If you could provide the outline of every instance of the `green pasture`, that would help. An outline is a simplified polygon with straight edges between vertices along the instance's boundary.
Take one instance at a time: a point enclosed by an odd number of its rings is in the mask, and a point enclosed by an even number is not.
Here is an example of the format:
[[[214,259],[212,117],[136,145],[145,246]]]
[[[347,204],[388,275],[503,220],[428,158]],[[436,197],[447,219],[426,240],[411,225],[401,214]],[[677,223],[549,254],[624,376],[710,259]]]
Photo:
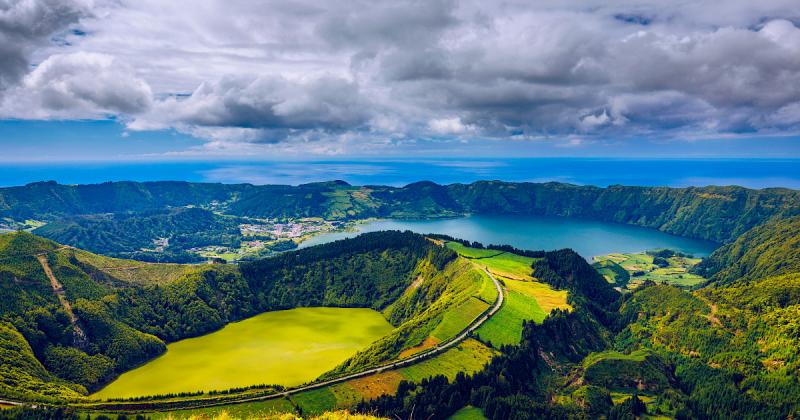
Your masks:
[[[707,280],[703,277],[689,272],[692,267],[700,262],[700,258],[693,258],[677,256],[665,258],[669,265],[663,268],[653,264],[654,257],[645,252],[628,254],[618,253],[595,257],[594,266],[605,278],[619,286],[630,290],[634,289],[646,281],[652,281],[658,283],[664,283],[681,287],[693,287],[703,283]],[[629,274],[629,280],[625,282],[625,276],[620,274],[617,266],[623,269]]]
[[[480,408],[470,406],[466,406],[455,413],[447,420],[487,420]]]
[[[448,242],[447,246],[462,256],[469,259],[478,266],[486,268],[495,275],[515,279],[531,279],[533,258],[518,255],[502,251],[489,249],[480,249],[468,247],[456,242]]]

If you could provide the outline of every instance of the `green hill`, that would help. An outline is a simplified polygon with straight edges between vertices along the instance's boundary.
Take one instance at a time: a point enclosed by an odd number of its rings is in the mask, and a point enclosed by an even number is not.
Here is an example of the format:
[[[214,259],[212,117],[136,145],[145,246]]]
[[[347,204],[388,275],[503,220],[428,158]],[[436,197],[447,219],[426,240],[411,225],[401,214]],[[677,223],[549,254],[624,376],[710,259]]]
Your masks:
[[[534,261],[534,277],[570,291],[571,312],[556,312],[539,324],[525,323],[521,346],[506,349],[481,371],[450,380],[435,378],[392,396],[377,398],[359,405],[360,409],[400,419],[420,411],[444,418],[467,406],[478,407],[487,418],[740,418],[753,419],[796,418],[800,413],[800,296],[800,270],[795,263],[798,233],[796,217],[753,228],[709,258],[705,265],[713,268],[715,282],[693,291],[648,281],[615,301],[609,282],[598,280],[564,250]]]
[[[52,222],[65,217],[109,213],[137,213],[191,205],[218,210],[230,215],[269,218],[294,217],[320,217],[337,220],[376,217],[420,218],[478,214],[540,215],[583,218],[649,227],[675,234],[721,242],[730,241],[753,227],[770,220],[800,215],[800,192],[787,189],[754,190],[740,187],[695,187],[681,188],[612,186],[605,188],[556,183],[511,183],[496,181],[482,181],[469,184],[440,185],[430,182],[420,182],[401,187],[375,186],[353,186],[340,181],[291,186],[277,185],[254,186],[247,184],[231,185],[176,182],[119,182],[89,185],[62,185],[51,182],[41,182],[19,187],[0,188],[0,217],[10,217],[19,221],[34,219]]]
[[[106,383],[115,376],[164,352],[165,343],[214,331],[228,323],[266,311],[304,306],[368,307],[383,311],[406,293],[411,283],[424,271],[433,278],[440,275],[456,256],[453,252],[410,232],[380,232],[293,252],[238,266],[153,264],[109,258],[62,246],[25,232],[0,235],[0,312],[8,368],[0,371],[1,380],[10,385],[0,390],[2,397],[28,399],[75,398]],[[398,326],[438,300],[414,301],[415,308],[404,315],[392,311],[389,318]],[[399,340],[385,357],[392,357],[405,348],[418,344]],[[441,310],[431,328],[445,321]],[[19,374],[29,369],[32,375]]]
[[[79,216],[61,219],[38,228],[32,231],[37,235],[92,252],[118,256],[127,254],[133,255],[142,249],[155,247],[154,239],[169,238],[170,246],[181,249],[211,245],[238,246],[241,238],[236,218],[219,216],[207,210],[196,208],[179,208],[160,211],[151,211],[140,213],[122,213]]]
[[[744,280],[752,280],[780,274],[800,272],[800,216],[787,219],[772,221],[760,226],[755,227],[732,242],[721,247],[700,263],[695,270],[715,283],[726,284]]]
[[[675,384],[672,374],[673,368],[659,356],[647,350],[637,350],[629,354],[625,354],[614,351],[608,351],[597,353],[592,353],[583,360],[582,375],[582,382],[612,390],[626,390],[630,391],[643,390],[654,392],[662,392]]]

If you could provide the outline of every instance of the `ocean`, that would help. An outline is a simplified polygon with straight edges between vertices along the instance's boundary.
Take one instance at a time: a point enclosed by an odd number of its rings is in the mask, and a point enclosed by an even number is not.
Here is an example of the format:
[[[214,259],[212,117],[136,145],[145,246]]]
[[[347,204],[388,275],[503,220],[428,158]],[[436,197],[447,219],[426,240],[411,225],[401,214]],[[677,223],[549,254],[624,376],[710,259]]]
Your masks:
[[[399,186],[418,181],[427,180],[443,184],[491,180],[542,182],[554,181],[585,185],[607,186],[614,184],[648,186],[673,186],[737,185],[753,188],[782,187],[800,189],[800,159],[632,159],[610,158],[492,158],[488,159],[361,160],[229,162],[90,163],[0,164],[0,186],[15,186],[37,181],[53,180],[66,184],[79,184],[126,180],[139,181],[178,180],[200,182],[271,184],[295,184],[342,179],[354,185],[388,185]]]

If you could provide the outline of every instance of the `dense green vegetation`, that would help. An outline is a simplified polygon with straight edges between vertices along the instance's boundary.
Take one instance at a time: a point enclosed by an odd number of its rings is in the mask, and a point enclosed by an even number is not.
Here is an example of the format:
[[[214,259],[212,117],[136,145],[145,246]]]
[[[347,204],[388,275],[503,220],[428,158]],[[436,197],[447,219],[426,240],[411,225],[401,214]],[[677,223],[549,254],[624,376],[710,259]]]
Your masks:
[[[774,275],[796,272],[800,272],[800,217],[794,217],[783,220],[776,220],[752,229],[732,242],[724,245],[697,266],[695,271],[704,276],[710,278],[713,283],[728,284],[741,280],[752,280]]]
[[[23,233],[0,236],[0,344],[4,348],[0,376],[0,396],[51,401],[76,399],[122,372],[163,352],[165,343],[213,331],[233,321],[266,311],[307,306],[363,307],[379,310],[396,329],[330,372],[330,376],[413,354],[449,338],[487,308],[494,298],[484,267],[501,279],[508,299],[502,309],[471,338],[453,349],[417,364],[286,398],[295,412],[314,413],[347,406],[389,417],[444,419],[456,414],[480,413],[490,419],[527,418],[793,418],[800,416],[800,268],[797,262],[800,225],[797,191],[774,189],[756,191],[733,187],[683,188],[578,187],[564,184],[515,184],[483,182],[467,185],[413,184],[403,188],[353,187],[338,182],[295,187],[214,186],[192,190],[190,183],[179,187],[197,197],[203,193],[218,195],[202,204],[233,216],[319,215],[334,218],[355,218],[367,215],[412,217],[483,213],[538,214],[591,218],[658,228],[668,232],[729,242],[695,268],[711,282],[690,289],[652,282],[660,278],[634,275],[625,264],[643,264],[655,276],[686,257],[663,250],[604,262],[595,269],[573,251],[523,251],[504,246],[485,246],[438,236],[435,241],[409,233],[376,233],[240,265],[162,266],[98,257]],[[108,208],[113,213],[116,197],[104,205],[83,203],[76,186],[69,195],[55,184],[35,185],[39,193],[67,194],[59,210],[37,213],[44,202],[18,210],[14,217],[65,217],[76,209]],[[126,184],[142,201],[136,211],[164,211],[160,206],[180,206],[181,197],[157,198],[144,194],[156,184]],[[43,269],[42,257],[62,284],[71,311],[59,299]],[[639,286],[622,296],[607,279],[624,279]],[[279,194],[290,206],[277,205]],[[146,403],[151,411],[162,402]]]
[[[614,351],[607,351],[591,354],[583,360],[581,369],[582,377],[582,382],[612,390],[628,390],[632,389],[645,390],[652,392],[663,392],[676,382],[672,376],[672,367],[657,355],[647,350],[636,350],[629,354],[625,354]]]
[[[4,323],[3,342],[15,352],[3,355],[11,362],[0,374],[9,387],[4,388],[3,396],[28,399],[45,399],[67,395],[72,398],[99,387],[118,375],[164,352],[166,343],[215,331],[228,323],[267,311],[305,306],[363,307],[383,310],[400,297],[416,277],[412,274],[422,265],[433,271],[441,270],[456,257],[454,253],[410,232],[378,232],[302,250],[284,253],[277,257],[236,266],[206,265],[187,268],[176,265],[162,266],[116,260],[68,248],[24,232],[0,235],[0,322]],[[44,256],[47,265],[63,286],[64,297],[76,319],[74,323],[51,285],[36,255]],[[19,375],[20,370],[35,372],[37,363],[43,368],[34,376]],[[125,276],[114,275],[122,268]]]
[[[161,258],[172,256],[171,260],[178,262],[190,262],[204,260],[198,257],[185,254],[185,249],[210,245],[217,245],[238,247],[241,240],[237,219],[217,215],[207,210],[196,208],[180,208],[160,211],[150,211],[139,213],[121,213],[80,216],[57,220],[32,231],[37,235],[96,253],[123,258],[147,258],[149,253],[144,253],[140,250],[155,248],[154,239],[169,238],[169,244]]]
[[[524,418],[632,418],[645,415],[672,418],[796,418],[800,413],[800,358],[796,350],[800,345],[800,274],[791,263],[796,254],[793,248],[797,235],[783,229],[791,229],[792,221],[781,224],[782,240],[774,240],[759,227],[744,235],[738,246],[751,247],[775,259],[773,264],[748,263],[741,276],[726,284],[723,280],[692,292],[647,280],[638,289],[622,297],[612,295],[611,284],[599,281],[565,250],[534,261],[534,276],[555,286],[569,289],[573,311],[554,313],[540,324],[525,323],[521,345],[508,347],[481,372],[454,378],[438,377],[419,383],[401,383],[396,395],[377,398],[360,406],[362,410],[376,409],[382,415],[406,417],[444,419],[467,406],[479,407],[489,419]],[[728,273],[743,266],[735,259],[719,270]],[[669,259],[676,256],[653,253],[649,257]]]
[[[457,216],[467,214],[509,214],[575,217],[644,226],[675,234],[723,242],[732,240],[751,228],[766,221],[800,214],[800,192],[786,189],[753,190],[739,187],[696,187],[682,188],[613,186],[606,188],[555,183],[510,183],[495,181],[484,181],[467,184],[438,185],[430,182],[419,182],[402,187],[372,186],[357,187],[337,181],[292,186],[268,185],[263,186],[208,184],[177,182],[120,182],[89,185],[61,185],[50,181],[0,189],[0,216],[20,221],[33,219],[51,222],[67,218],[52,229],[54,235],[91,242],[99,235],[104,247],[114,247],[125,242],[124,238],[101,232],[90,233],[81,231],[94,226],[106,228],[122,221],[112,220],[152,211],[163,212],[171,208],[191,206],[213,209],[229,215],[268,218],[303,217],[321,217],[332,220],[378,217],[414,218]],[[119,212],[128,215],[109,218],[75,217]]]

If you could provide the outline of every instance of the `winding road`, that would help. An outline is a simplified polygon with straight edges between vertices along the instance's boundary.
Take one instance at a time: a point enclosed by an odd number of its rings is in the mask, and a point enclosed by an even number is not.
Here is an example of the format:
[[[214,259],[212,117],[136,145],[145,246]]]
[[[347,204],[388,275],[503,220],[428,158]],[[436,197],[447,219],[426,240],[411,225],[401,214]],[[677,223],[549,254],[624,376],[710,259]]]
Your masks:
[[[161,409],[159,411],[202,408],[267,400],[286,397],[295,394],[336,384],[412,364],[444,352],[456,346],[467,338],[490,318],[500,310],[504,301],[503,291],[499,282],[486,268],[482,267],[483,271],[491,278],[498,292],[498,297],[493,305],[473,321],[457,335],[429,349],[398,361],[392,362],[355,373],[286,390],[278,393],[232,400],[187,405]],[[137,410],[136,402],[132,402],[127,410]],[[114,411],[124,411],[126,408],[118,408]],[[117,407],[125,403],[112,403]]]

